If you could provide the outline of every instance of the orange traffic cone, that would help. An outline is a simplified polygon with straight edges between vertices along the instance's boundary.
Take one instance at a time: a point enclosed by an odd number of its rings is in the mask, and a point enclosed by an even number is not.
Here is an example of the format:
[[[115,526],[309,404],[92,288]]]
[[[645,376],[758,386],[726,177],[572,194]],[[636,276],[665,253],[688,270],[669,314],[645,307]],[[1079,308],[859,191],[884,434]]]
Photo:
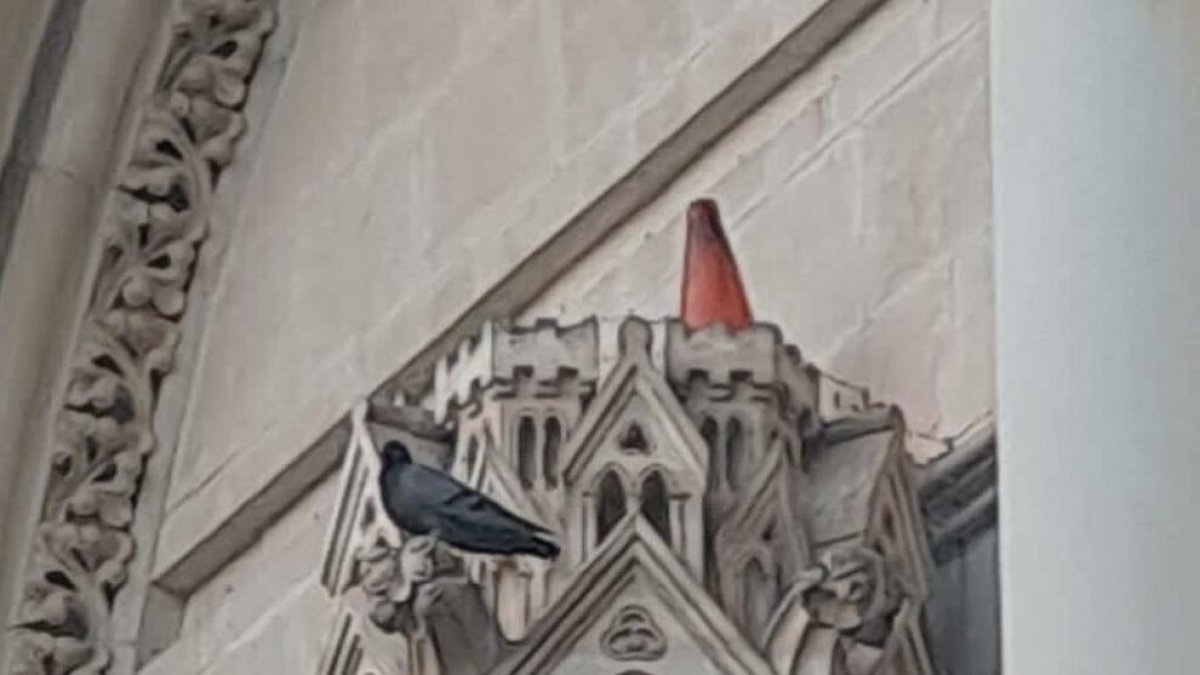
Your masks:
[[[723,323],[732,331],[736,332],[749,326],[753,321],[750,308],[736,263],[722,227],[716,202],[709,198],[692,202],[687,211],[688,228],[681,296],[681,318],[688,330],[698,330],[716,323]]]

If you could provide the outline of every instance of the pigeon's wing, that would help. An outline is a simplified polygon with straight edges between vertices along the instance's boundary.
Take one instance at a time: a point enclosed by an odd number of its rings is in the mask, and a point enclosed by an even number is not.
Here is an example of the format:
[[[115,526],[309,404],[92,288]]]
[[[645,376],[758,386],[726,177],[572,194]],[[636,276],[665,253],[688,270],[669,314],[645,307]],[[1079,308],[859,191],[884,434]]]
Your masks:
[[[549,534],[549,531],[510,512],[492,500],[442,472],[420,465],[413,465],[410,470],[409,488],[417,492],[422,503],[428,508],[436,509],[439,513],[472,520],[483,518],[494,522],[501,521],[508,521],[513,525],[538,533]]]

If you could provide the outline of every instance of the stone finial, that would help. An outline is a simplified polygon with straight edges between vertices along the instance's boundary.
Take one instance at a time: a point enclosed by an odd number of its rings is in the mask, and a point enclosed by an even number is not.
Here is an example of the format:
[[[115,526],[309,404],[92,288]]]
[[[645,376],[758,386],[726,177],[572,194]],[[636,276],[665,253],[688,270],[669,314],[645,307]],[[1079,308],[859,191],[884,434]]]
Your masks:
[[[411,537],[397,549],[385,544],[378,544],[360,554],[360,582],[354,590],[362,594],[369,622],[385,633],[399,633],[406,636],[415,650],[424,656],[415,660],[424,667],[416,671],[417,675],[433,672],[443,675],[483,675],[503,656],[504,642],[495,616],[487,610],[480,588],[466,577],[460,560],[440,547],[433,537]],[[436,671],[428,670],[435,663]]]
[[[687,239],[681,297],[680,316],[689,330],[697,330],[721,322],[734,332],[747,328],[753,321],[750,308],[735,259],[722,227],[716,202],[708,198],[692,202],[687,211]]]

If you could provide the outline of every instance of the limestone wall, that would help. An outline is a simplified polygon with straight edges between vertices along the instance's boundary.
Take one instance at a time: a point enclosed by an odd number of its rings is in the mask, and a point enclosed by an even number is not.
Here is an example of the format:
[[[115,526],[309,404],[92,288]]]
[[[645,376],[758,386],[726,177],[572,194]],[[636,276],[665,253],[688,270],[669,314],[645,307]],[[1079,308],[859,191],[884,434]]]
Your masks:
[[[813,0],[669,1],[479,0],[429,3],[392,0],[289,0],[251,95],[248,136],[218,198],[213,241],[199,263],[183,373],[173,383],[181,430],[155,560],[155,575],[169,570],[289,466],[360,397],[373,390],[531,253],[823,3]],[[540,295],[524,317],[623,313],[666,314],[676,310],[684,204],[700,195],[719,198],[758,318],[780,323],[787,336],[822,366],[906,407],[917,430],[951,435],[992,407],[992,312],[985,0],[890,0],[821,61],[738,125],[667,189]],[[324,524],[336,489],[328,479],[269,526],[255,544],[182,598],[180,632],[146,670],[157,673],[297,672],[313,667],[332,611],[315,579]]]
[[[324,639],[334,618],[333,605],[318,578],[321,550],[337,487],[336,477],[330,477],[298,503],[249,549],[191,595],[183,611],[179,635],[170,647],[141,670],[148,675],[182,675],[188,673],[315,673]]]

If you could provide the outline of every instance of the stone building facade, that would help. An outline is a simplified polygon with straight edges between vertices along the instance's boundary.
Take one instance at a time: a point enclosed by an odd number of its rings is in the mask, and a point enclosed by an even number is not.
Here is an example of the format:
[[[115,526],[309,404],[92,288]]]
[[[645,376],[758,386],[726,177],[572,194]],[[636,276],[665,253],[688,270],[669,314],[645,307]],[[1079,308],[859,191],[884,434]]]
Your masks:
[[[679,654],[720,672],[784,672],[802,651],[769,636],[815,607],[786,601],[810,571],[845,565],[862,574],[882,558],[903,582],[887,591],[886,638],[833,636],[842,653],[864,654],[887,643],[910,673],[999,673],[996,572],[992,257],[987,0],[624,1],[496,0],[427,3],[366,0],[17,0],[0,9],[1,72],[0,240],[0,611],[15,628],[0,639],[1,673],[391,672],[445,663],[447,654],[389,624],[405,602],[400,561],[458,579],[465,620],[479,626],[492,672],[549,672],[550,664],[634,654],[623,670],[653,672]],[[406,435],[425,457],[562,533],[565,553],[557,565],[455,557],[360,525],[375,443],[391,434]],[[676,322],[684,207],[700,195],[718,200],[758,319],[747,334],[680,336]],[[902,547],[879,544],[886,507],[852,508],[837,493],[857,481],[899,483],[892,519]],[[875,458],[874,469],[839,474],[835,448]],[[840,537],[861,538],[871,552],[844,559],[823,554]],[[588,653],[561,650],[573,628],[588,632]],[[748,358],[750,379],[731,378],[733,356]],[[694,369],[722,394],[678,379]],[[593,590],[628,602],[598,603],[573,582]],[[501,356],[525,340],[535,346],[508,363]],[[797,474],[759,468],[793,460]],[[719,360],[703,355],[732,340]]]

